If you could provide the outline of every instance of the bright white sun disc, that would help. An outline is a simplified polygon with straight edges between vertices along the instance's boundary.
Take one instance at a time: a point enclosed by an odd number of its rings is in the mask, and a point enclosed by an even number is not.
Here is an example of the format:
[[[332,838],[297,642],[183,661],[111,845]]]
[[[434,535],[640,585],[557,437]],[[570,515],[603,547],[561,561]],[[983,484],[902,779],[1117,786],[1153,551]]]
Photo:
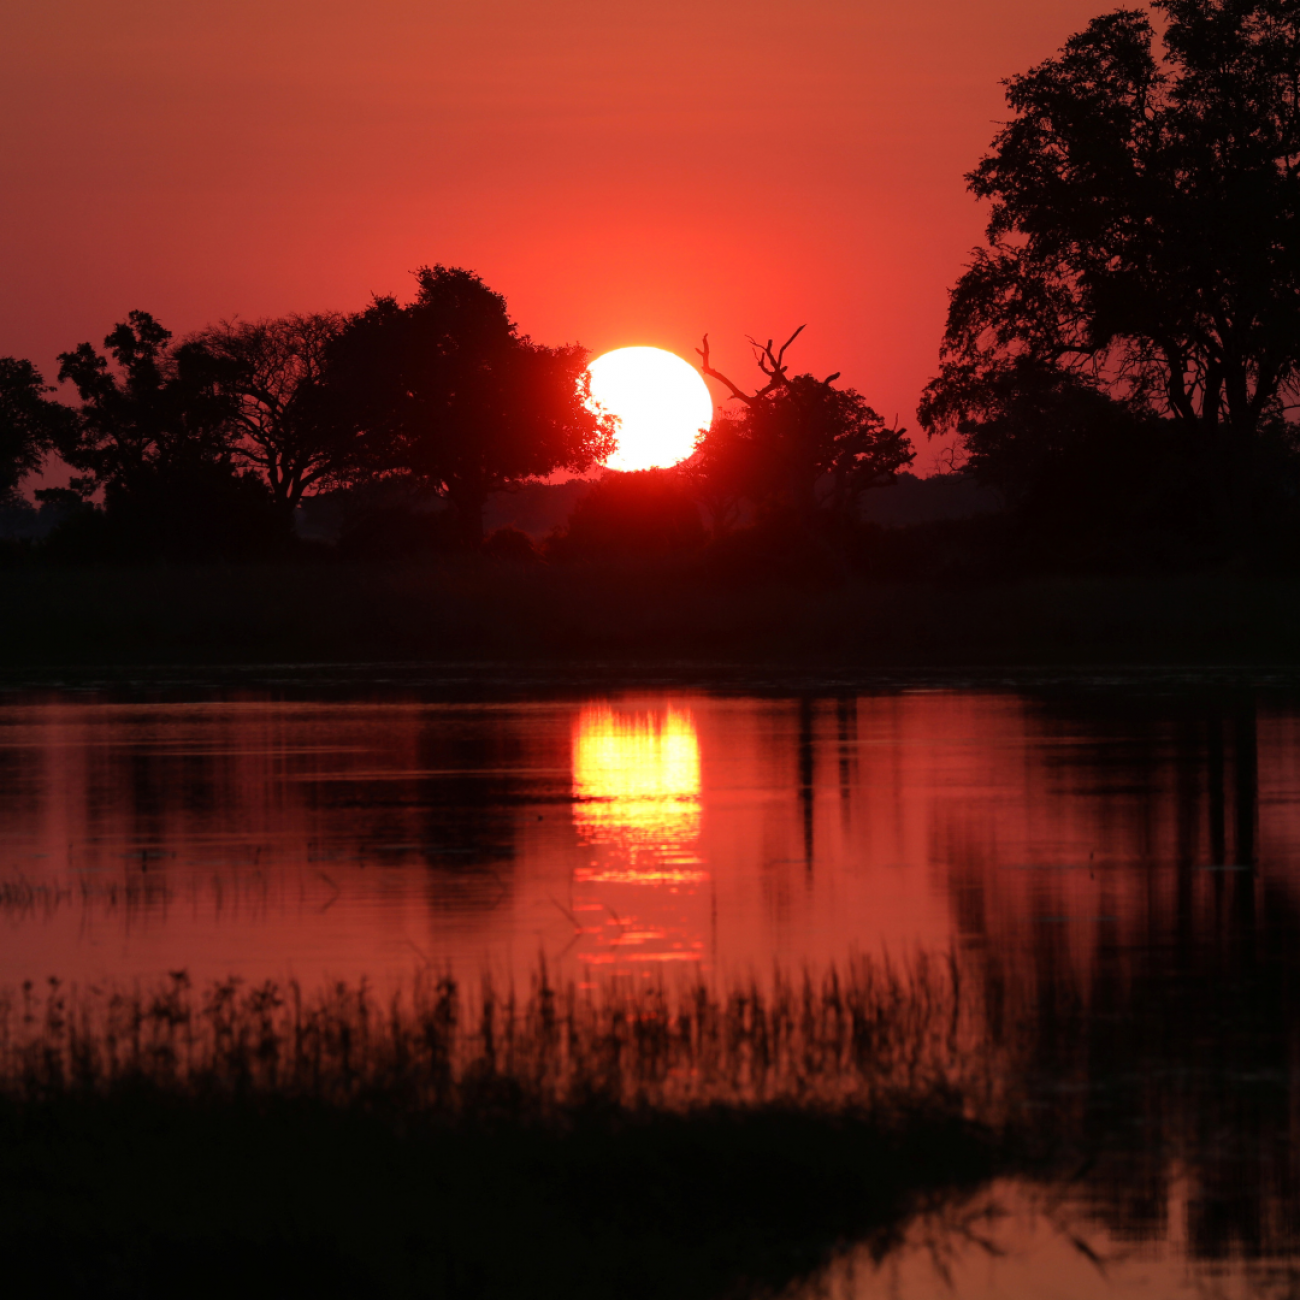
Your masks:
[[[675,465],[693,452],[698,431],[710,427],[713,408],[712,397],[701,375],[684,358],[655,347],[625,347],[605,353],[589,365],[592,402],[619,419],[617,448],[605,463],[611,470],[630,471]]]

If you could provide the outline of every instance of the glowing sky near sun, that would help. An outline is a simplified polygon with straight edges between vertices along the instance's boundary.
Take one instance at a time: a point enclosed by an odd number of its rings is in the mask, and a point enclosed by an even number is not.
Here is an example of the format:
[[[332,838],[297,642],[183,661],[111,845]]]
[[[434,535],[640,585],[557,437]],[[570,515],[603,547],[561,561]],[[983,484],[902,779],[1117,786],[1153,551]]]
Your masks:
[[[416,0],[229,0],[221,5],[160,0],[7,0],[0,32],[0,353],[31,357],[53,379],[57,352],[102,336],[132,308],[148,309],[179,334],[220,318],[361,307],[373,291],[409,296],[411,269],[435,261],[471,267],[505,295],[521,328],[542,343],[581,342],[595,353],[641,342],[693,359],[701,334],[710,332],[715,364],[742,383],[754,377],[744,335],[783,335],[807,321],[794,358],[797,368],[842,373],[885,415],[912,427],[915,401],[934,368],[947,291],[980,236],[984,216],[962,183],[1006,112],[998,81],[1045,57],[1107,4],[1100,0],[920,0],[907,6],[860,0],[812,0],[796,9],[769,0],[611,5],[600,0],[487,0],[460,6]]]

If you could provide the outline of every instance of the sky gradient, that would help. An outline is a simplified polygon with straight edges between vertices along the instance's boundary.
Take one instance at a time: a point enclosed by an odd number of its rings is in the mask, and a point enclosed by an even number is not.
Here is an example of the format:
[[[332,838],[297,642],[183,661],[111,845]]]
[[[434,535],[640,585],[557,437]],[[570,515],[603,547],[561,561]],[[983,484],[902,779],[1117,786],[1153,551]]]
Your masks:
[[[808,324],[792,356],[796,370],[838,371],[884,415],[915,429],[916,398],[935,367],[948,290],[982,232],[983,214],[963,182],[1006,112],[999,82],[1050,55],[1091,17],[1116,6],[1099,0],[920,0],[898,5],[836,0],[611,5],[607,0],[477,0],[457,5],[416,0],[6,0],[0,33],[0,354],[30,357],[53,379],[56,352],[102,336],[132,308],[149,310],[179,335],[221,318],[362,307],[373,291],[410,296],[409,270],[436,262],[471,267],[506,297],[521,328],[542,343],[580,342],[596,352],[643,343],[688,356],[708,330],[717,366],[742,384],[754,377],[744,334],[779,335]],[[935,463],[922,434],[918,469]]]

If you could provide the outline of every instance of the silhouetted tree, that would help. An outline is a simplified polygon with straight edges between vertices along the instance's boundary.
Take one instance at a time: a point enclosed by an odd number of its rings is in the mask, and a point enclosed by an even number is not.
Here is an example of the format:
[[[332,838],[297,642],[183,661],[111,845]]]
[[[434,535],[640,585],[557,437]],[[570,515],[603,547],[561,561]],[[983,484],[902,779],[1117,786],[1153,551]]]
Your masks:
[[[59,439],[65,438],[75,425],[75,412],[45,396],[54,389],[45,384],[41,374],[29,360],[0,356],[0,503],[9,498],[24,475],[39,468],[45,455]]]
[[[1225,482],[1240,523],[1260,437],[1287,438],[1282,421],[1300,389],[1300,196],[1300,2],[1296,0],[1153,0],[1167,18],[1163,59],[1157,59],[1152,24],[1144,13],[1125,9],[1096,19],[1055,57],[1007,83],[1013,116],[968,179],[972,192],[993,202],[986,242],[952,292],[940,374],[927,389],[920,416],[930,432],[954,428],[970,440],[984,420],[1009,420],[1016,383],[1055,370],[1078,377],[1077,396],[1090,387],[1165,416],[1181,431],[1187,449]],[[1018,445],[1027,453],[1032,440],[1027,425]]]
[[[1073,444],[1106,437],[1111,430],[1123,429],[1123,436],[1133,436],[1138,424],[1147,424],[1156,418],[1135,403],[1111,395],[1095,379],[1020,356],[1007,365],[989,369],[965,387],[961,397],[963,417],[958,424],[965,445],[962,472],[999,491],[1011,506],[1019,505],[1043,489],[1046,482],[1061,472],[1061,459]],[[1123,453],[1110,466],[1110,472],[1120,477]]]
[[[81,398],[80,420],[57,448],[66,461],[87,476],[79,482],[87,492],[101,487],[110,491],[126,489],[143,473],[185,463],[228,464],[231,455],[229,437],[234,404],[222,386],[223,369],[198,347],[169,348],[171,333],[146,312],[134,311],[105,338],[106,357],[86,342],[60,356],[59,380],[72,382]]]
[[[1105,553],[1134,546],[1142,534],[1150,545],[1152,530],[1173,539],[1212,544],[1216,482],[1186,450],[1173,423],[1133,400],[1116,397],[1090,378],[1023,358],[986,376],[982,390],[968,389],[967,400],[978,414],[961,425],[968,457],[964,471],[981,483],[997,488],[1039,546],[1048,542],[1059,560],[1060,544],[1079,555]]]
[[[339,416],[323,386],[328,348],[343,330],[345,318],[339,313],[317,313],[246,322],[223,322],[191,336],[188,342],[213,358],[222,390],[232,401],[235,438],[231,444],[235,462],[253,467],[264,478],[278,507],[289,516],[308,489],[325,490],[347,485],[358,472],[357,436]]]
[[[699,435],[693,455],[680,466],[680,471],[709,517],[713,537],[719,538],[732,531],[742,519],[746,499],[759,489],[753,481],[753,449],[747,436],[746,423],[741,414],[720,411],[714,418],[706,435]]]
[[[711,365],[708,337],[699,351],[702,372],[724,384],[742,407],[737,413],[721,416],[700,440],[693,472],[711,486],[705,492],[720,498],[728,487],[758,504],[787,509],[805,521],[824,510],[843,520],[851,520],[864,490],[893,483],[898,472],[915,458],[905,430],[889,427],[856,390],[835,388],[838,372],[820,381],[810,374],[789,376],[785,353],[803,329],[802,325],[778,351],[771,340],[761,345],[751,341],[765,384],[750,395]]]
[[[488,494],[530,477],[543,476],[561,467],[582,472],[613,449],[612,421],[587,409],[586,351],[579,346],[543,347],[520,334],[508,315],[505,300],[470,271],[440,266],[418,270],[416,300],[402,307],[393,297],[377,297],[367,310],[352,318],[331,349],[329,387],[362,439],[370,465],[377,473],[401,473],[445,495],[456,509],[464,543],[477,547],[483,540],[483,508]]]
[[[168,346],[172,335],[147,312],[134,311],[105,338],[107,358],[87,343],[61,356],[60,381],[72,381],[83,401],[76,425],[55,443],[59,452],[82,476],[72,481],[72,490],[86,498],[102,487],[107,526],[97,537],[80,518],[76,525],[92,543],[123,556],[194,559],[246,557],[284,537],[266,490],[254,477],[237,473],[231,443],[235,407],[228,388],[229,364],[194,345]]]

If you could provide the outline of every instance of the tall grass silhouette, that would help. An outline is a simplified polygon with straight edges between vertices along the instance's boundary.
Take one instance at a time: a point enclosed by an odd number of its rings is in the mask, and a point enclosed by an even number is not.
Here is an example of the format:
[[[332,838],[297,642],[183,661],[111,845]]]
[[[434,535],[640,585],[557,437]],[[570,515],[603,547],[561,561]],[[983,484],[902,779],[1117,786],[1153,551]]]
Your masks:
[[[1178,1175],[1202,1189],[1187,1218],[1189,1258],[1274,1258],[1290,1250],[1296,1203],[1295,990],[1265,946],[1238,970],[1231,945],[1200,954],[1177,983],[1144,950],[1080,978],[1043,956],[1034,973],[994,952],[891,963],[871,960],[750,979],[613,977],[587,988],[538,966],[526,988],[426,969],[400,992],[380,995],[364,982],[317,987],[225,980],[197,988],[182,971],[151,987],[26,985],[0,997],[0,1247],[15,1265],[50,1270],[48,1291],[169,1296],[194,1257],[207,1261],[189,1293],[414,1296],[715,1297],[778,1294],[856,1242],[878,1257],[894,1248],[918,1213],[939,1214],[999,1176],[1027,1177],[1083,1199],[1090,1215],[1137,1239],[1164,1235]]]
[[[27,984],[0,999],[0,1243],[13,1275],[40,1275],[45,1293],[151,1296],[193,1296],[596,1297],[690,1300],[776,1294],[824,1264],[848,1240],[887,1250],[917,1210],[980,1184],[1009,1163],[991,1118],[1001,1105],[989,1054],[966,1051],[980,1012],[950,963],[919,960],[904,968],[861,960],[844,969],[731,983],[609,981],[591,989],[556,980],[540,965],[525,991],[428,970],[403,992],[381,998],[366,984],[216,983],[196,988],[182,971],[147,989]]]
[[[841,969],[716,986],[703,979],[650,983],[613,979],[593,989],[556,981],[541,964],[524,994],[485,979],[466,988],[451,972],[421,971],[410,988],[380,999],[366,983],[334,983],[307,993],[297,982],[247,984],[233,978],[196,989],[182,970],[152,988],[66,987],[55,979],[0,995],[0,1088],[14,1099],[146,1085],[185,1095],[277,1096],[453,1116],[486,1110],[544,1117],[582,1106],[681,1110],[718,1105],[865,1108],[927,1099],[970,1116],[989,1113],[1005,1077],[987,1051],[968,1050],[981,1037],[978,1004],[962,985],[955,963],[921,957],[906,967],[860,959]]]

